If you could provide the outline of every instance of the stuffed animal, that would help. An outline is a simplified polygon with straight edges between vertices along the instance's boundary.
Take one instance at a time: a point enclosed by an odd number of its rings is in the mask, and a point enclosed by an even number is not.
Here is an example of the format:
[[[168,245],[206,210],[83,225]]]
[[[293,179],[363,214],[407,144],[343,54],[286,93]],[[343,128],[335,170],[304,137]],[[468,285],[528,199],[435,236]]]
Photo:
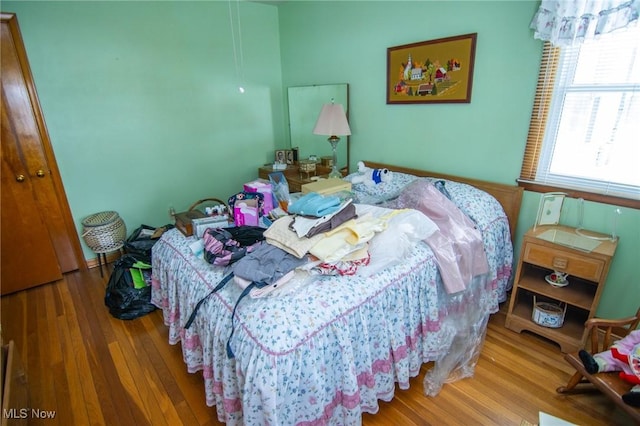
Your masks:
[[[630,391],[622,395],[623,402],[635,407],[640,407],[640,330],[635,330],[630,332],[627,336],[615,343],[609,350],[592,355],[584,350],[579,351],[579,355],[587,371],[591,374],[602,372],[608,372],[619,371],[620,377],[624,380],[635,385]]]
[[[366,167],[362,161],[357,162],[358,170],[358,175],[353,176],[351,180],[352,184],[362,183],[369,186],[373,186],[383,182],[388,182],[392,180],[393,174],[391,171],[385,168],[381,169],[373,169]]]

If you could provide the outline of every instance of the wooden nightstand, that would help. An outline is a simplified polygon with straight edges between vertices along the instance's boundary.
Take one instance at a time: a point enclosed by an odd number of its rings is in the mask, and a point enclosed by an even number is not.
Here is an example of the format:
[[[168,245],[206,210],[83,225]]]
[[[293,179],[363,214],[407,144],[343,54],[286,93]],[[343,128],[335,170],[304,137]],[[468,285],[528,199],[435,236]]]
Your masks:
[[[506,327],[517,332],[528,330],[558,343],[562,352],[571,352],[582,348],[586,333],[584,322],[595,314],[605,283],[611,261],[617,246],[617,241],[588,239],[577,234],[574,228],[562,226],[540,226],[525,233],[505,323]],[[539,301],[547,301],[567,308],[562,325],[559,329],[542,326],[532,320],[534,297]],[[556,287],[548,283],[544,278],[555,271],[567,273],[568,286]],[[581,234],[604,238],[608,237],[602,234],[582,230]],[[599,244],[589,252],[588,247],[574,248],[583,244]]]
[[[288,165],[286,170],[281,170],[286,177],[289,188],[289,192],[292,193],[301,192],[302,185],[313,181],[309,177],[308,179],[306,173],[300,173],[297,166],[293,165]],[[268,180],[270,173],[278,172],[278,170],[273,170],[271,166],[259,167],[258,172],[259,178]],[[316,176],[322,177],[322,176],[326,177],[330,173],[331,168],[316,164]],[[346,170],[341,170],[344,177],[346,174]],[[314,175],[309,176],[313,177]]]

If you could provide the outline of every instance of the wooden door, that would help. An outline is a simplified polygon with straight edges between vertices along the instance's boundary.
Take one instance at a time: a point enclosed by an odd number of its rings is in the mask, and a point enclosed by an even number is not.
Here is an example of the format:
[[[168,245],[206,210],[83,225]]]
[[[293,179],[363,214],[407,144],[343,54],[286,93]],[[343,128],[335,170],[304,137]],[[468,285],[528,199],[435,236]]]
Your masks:
[[[84,267],[82,253],[46,129],[15,14],[3,14],[1,18],[1,147],[1,248],[0,293],[5,294],[61,279],[62,273]]]

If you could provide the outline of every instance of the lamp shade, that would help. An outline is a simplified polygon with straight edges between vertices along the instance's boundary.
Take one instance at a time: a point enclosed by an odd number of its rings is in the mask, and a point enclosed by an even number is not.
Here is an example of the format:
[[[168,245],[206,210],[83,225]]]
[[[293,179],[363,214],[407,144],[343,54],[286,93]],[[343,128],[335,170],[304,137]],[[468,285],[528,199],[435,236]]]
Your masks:
[[[314,128],[313,133],[318,135],[335,136],[340,136],[351,135],[350,128],[342,105],[331,103],[329,104],[324,104],[321,111]]]

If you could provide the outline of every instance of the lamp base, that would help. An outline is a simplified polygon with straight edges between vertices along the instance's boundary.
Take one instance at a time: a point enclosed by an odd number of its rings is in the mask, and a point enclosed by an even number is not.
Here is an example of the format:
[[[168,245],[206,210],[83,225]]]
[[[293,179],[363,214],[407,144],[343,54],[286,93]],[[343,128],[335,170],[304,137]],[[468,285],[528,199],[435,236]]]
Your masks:
[[[340,179],[343,177],[338,169],[337,162],[337,155],[336,148],[338,141],[339,143],[340,138],[336,136],[332,136],[328,138],[328,140],[332,147],[332,157],[333,155],[332,164],[332,169],[328,176],[330,178],[336,178]]]

